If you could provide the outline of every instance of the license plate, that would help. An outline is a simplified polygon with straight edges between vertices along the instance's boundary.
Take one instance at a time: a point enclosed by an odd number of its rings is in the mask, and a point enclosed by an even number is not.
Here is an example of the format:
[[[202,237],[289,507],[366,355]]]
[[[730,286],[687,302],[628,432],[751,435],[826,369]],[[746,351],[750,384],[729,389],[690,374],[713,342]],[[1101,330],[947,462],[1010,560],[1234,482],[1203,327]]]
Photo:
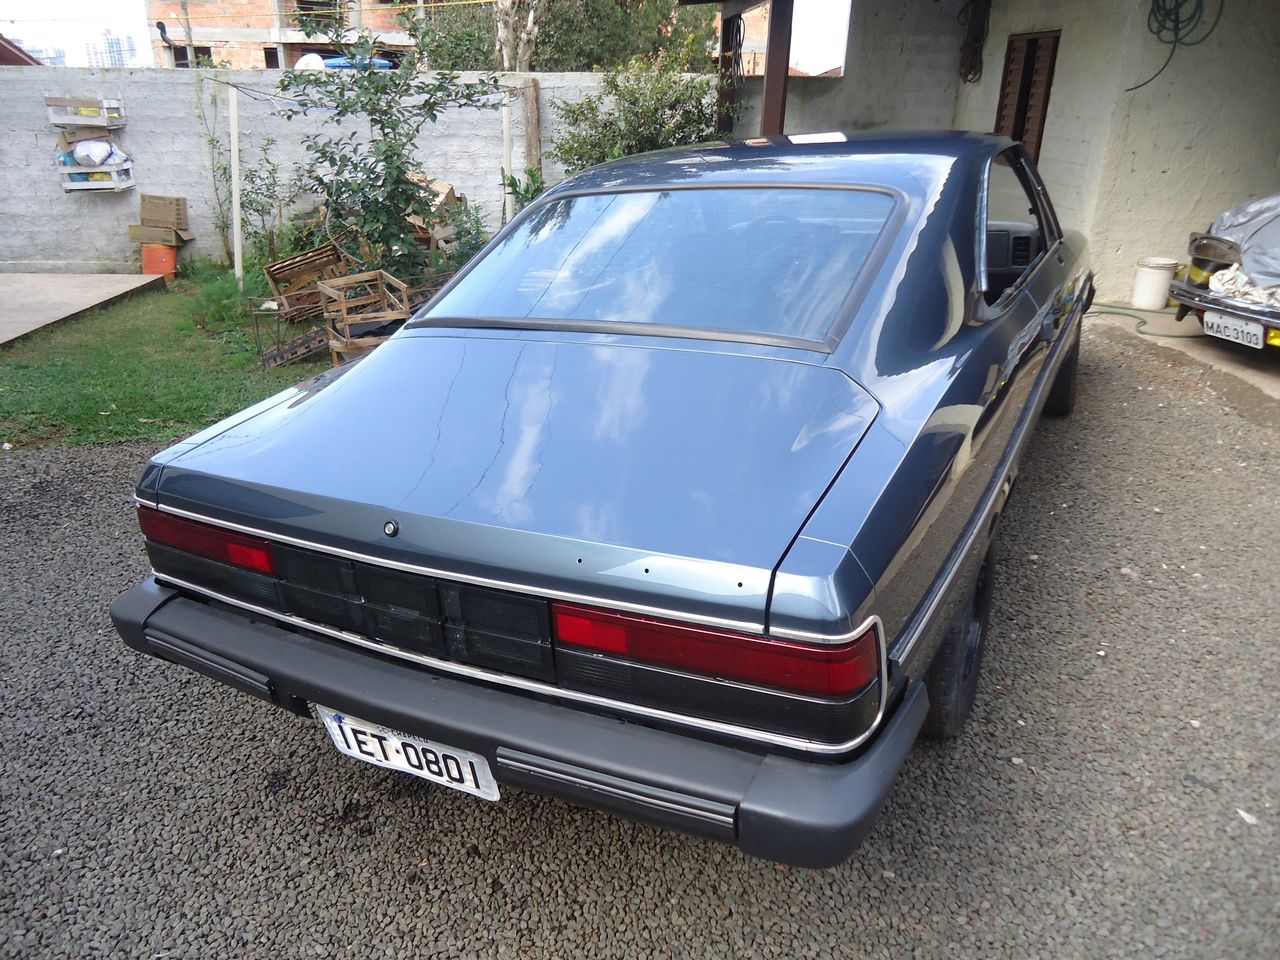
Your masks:
[[[1206,311],[1204,315],[1203,325],[1205,332],[1210,335],[1258,349],[1263,349],[1265,336],[1264,326],[1260,323],[1226,316]]]
[[[379,724],[359,719],[317,704],[316,708],[334,744],[341,753],[377,766],[400,771],[492,801],[499,800],[499,791],[486,760],[482,755],[404,734]]]

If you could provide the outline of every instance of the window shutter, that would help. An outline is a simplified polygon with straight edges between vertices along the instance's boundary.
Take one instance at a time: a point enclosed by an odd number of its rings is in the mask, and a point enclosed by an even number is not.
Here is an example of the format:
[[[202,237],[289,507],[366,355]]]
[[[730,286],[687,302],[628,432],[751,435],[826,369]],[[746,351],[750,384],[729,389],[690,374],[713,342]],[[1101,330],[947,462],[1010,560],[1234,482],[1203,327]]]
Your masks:
[[[1050,87],[1053,75],[1059,37],[1055,35],[1039,37],[1035,43],[1035,51],[1030,63],[1031,76],[1028,90],[1022,141],[1033,161],[1038,161],[1040,147],[1044,131]]]
[[[995,132],[1022,142],[1033,160],[1037,160],[1044,131],[1050,90],[1060,34],[1056,32],[1016,35],[1009,38],[997,109]]]
[[[994,132],[1014,138],[1019,111],[1019,104],[1023,74],[1029,42],[1026,37],[1011,37],[1008,44]]]

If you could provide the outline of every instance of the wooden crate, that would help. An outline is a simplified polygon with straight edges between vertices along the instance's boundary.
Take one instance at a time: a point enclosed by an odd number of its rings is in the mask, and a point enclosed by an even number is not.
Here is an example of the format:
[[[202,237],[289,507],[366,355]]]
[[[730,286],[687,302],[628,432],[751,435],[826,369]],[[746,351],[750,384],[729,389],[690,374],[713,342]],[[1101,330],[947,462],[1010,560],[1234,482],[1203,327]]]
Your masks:
[[[324,313],[330,336],[329,345],[334,365],[365,355],[382,343],[409,318],[411,313],[408,286],[383,271],[369,271],[332,280],[317,281],[317,287],[324,299]]]
[[[324,315],[324,296],[315,286],[317,281],[337,279],[348,274],[349,267],[336,245],[328,243],[320,247],[266,266],[264,270],[278,306],[281,321],[291,323],[314,322]]]
[[[116,129],[126,125],[123,98],[45,96],[44,101],[48,111],[49,123],[61,127],[95,127],[105,129]]]
[[[105,164],[95,167],[67,166],[57,165],[62,187],[65,192],[80,191],[120,191],[131,189],[135,186],[132,169],[132,161],[125,160],[119,163]]]
[[[129,225],[128,232],[130,241],[136,243],[158,243],[173,246],[178,246],[194,238],[194,234],[187,230],[172,229],[160,227],[146,226],[140,225]]]
[[[326,320],[335,334],[345,339],[357,337],[364,332],[389,322],[407,320],[411,312],[407,285],[381,270],[349,275],[341,278],[317,281],[316,286],[323,298],[323,309]]]

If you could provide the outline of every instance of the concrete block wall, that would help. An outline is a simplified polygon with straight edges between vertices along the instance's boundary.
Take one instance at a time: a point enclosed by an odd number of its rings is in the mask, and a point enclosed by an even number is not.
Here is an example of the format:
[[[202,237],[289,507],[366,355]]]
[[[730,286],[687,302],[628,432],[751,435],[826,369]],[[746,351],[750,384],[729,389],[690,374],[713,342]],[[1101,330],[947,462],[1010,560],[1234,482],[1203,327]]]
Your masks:
[[[226,144],[229,83],[239,87],[240,146],[243,165],[255,161],[268,137],[276,140],[271,154],[287,171],[304,159],[303,137],[324,122],[320,116],[286,121],[273,98],[279,71],[161,70],[0,67],[0,236],[0,271],[130,272],[139,270],[139,248],[128,241],[127,225],[138,222],[139,193],[187,196],[194,241],[183,247],[183,256],[222,256],[223,245],[215,230],[215,186],[205,124],[196,105],[200,103],[209,128]],[[137,188],[119,193],[91,191],[63,193],[53,162],[57,132],[47,121],[44,95],[123,95],[128,122],[117,139],[133,159]],[[501,216],[502,117],[499,110],[448,110],[422,133],[416,146],[421,170],[456,185],[495,227]],[[576,98],[597,85],[600,77],[590,74],[538,74],[542,145],[548,151],[556,131],[552,100]],[[523,169],[525,133],[522,107],[517,99],[512,104],[513,167]],[[548,159],[544,166],[550,183],[563,176],[563,171]],[[502,84],[519,84],[520,75],[503,75]]]
[[[790,77],[784,128],[787,133],[846,131],[876,128],[922,129],[951,127],[958,82],[957,72],[961,31],[956,18],[962,0],[853,0],[843,78]],[[745,137],[759,132],[762,101],[762,79],[748,79],[743,98],[744,110],[736,125],[736,132]]]

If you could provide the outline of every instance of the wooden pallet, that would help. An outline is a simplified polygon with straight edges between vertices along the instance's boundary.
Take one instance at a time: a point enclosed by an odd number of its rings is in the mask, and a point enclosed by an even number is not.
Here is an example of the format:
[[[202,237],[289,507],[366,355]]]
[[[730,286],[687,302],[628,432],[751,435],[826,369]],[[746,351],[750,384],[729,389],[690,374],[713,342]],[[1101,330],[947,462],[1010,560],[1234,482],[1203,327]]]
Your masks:
[[[349,267],[337,246],[331,242],[312,250],[266,266],[264,270],[278,306],[280,317],[283,322],[298,323],[318,320],[324,313],[324,295],[315,287],[318,281],[337,279],[348,275]]]
[[[318,327],[299,336],[280,344],[276,348],[265,351],[261,354],[263,368],[272,368],[296,362],[326,350],[329,346],[330,332],[326,327]]]
[[[329,330],[327,345],[330,351],[333,365],[337,366],[348,361],[367,354],[391,338],[387,337],[370,337],[348,338],[335,335]]]

